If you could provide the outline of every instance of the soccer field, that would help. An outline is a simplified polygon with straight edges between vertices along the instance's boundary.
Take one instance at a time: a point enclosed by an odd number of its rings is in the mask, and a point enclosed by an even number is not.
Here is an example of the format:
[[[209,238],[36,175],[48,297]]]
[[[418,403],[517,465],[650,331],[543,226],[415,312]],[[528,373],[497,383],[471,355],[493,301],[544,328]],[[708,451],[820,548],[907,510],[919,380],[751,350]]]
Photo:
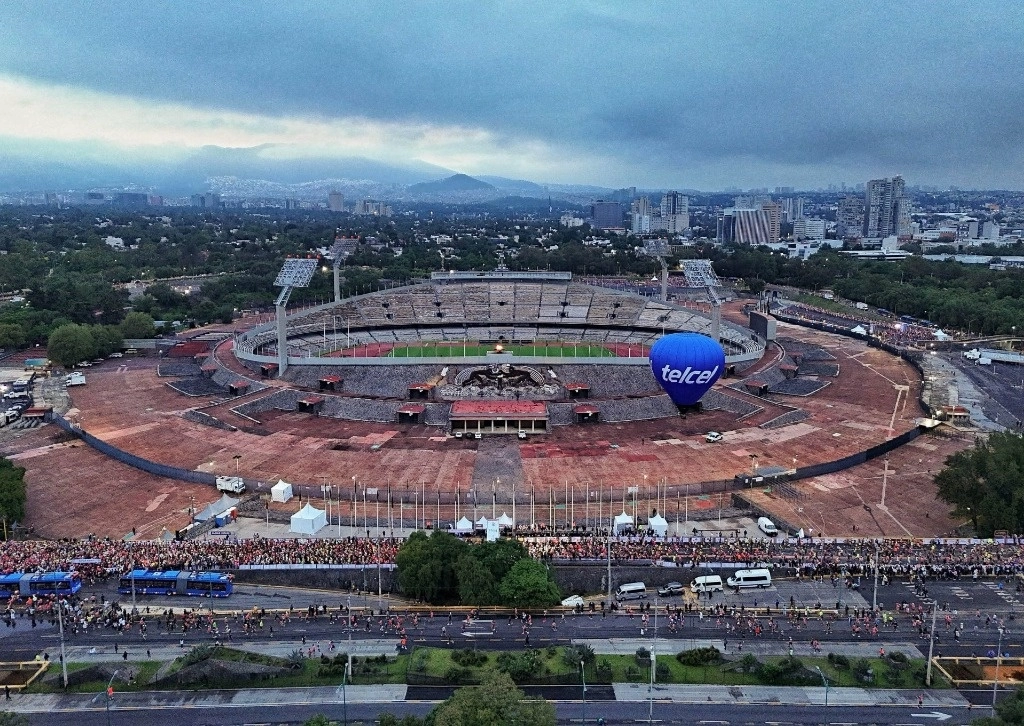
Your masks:
[[[412,358],[417,357],[431,357],[448,358],[470,356],[484,356],[495,349],[494,344],[460,343],[441,342],[431,343],[399,344],[390,351],[388,357]],[[504,351],[521,356],[562,357],[614,357],[615,353],[606,346],[593,344],[578,344],[553,342],[534,345],[504,345]],[[637,355],[642,355],[641,347],[637,346]]]

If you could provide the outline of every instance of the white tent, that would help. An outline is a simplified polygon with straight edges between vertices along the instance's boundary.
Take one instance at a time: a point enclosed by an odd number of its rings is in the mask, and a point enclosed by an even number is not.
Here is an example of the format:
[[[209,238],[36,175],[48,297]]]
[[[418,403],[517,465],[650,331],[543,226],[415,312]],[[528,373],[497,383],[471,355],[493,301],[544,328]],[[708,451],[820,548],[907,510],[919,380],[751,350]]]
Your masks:
[[[514,522],[511,517],[508,516],[508,514],[503,512],[503,513],[497,520],[499,527],[504,528],[510,528],[514,526]]]
[[[198,522],[203,522],[209,519],[215,518],[219,514],[237,505],[240,501],[225,494],[217,501],[211,504],[194,516],[194,520]]]
[[[664,537],[667,535],[668,527],[668,523],[666,519],[659,514],[656,514],[648,519],[648,528],[658,537]]]
[[[614,534],[618,535],[624,530],[633,528],[634,518],[623,511],[621,514],[614,517]]]
[[[947,341],[951,339],[951,336],[940,329],[937,329],[934,333],[935,339],[941,341]]]
[[[868,332],[863,326],[858,325],[851,329],[851,332],[855,334],[864,335]]]
[[[467,533],[472,532],[473,528],[473,522],[464,516],[455,524],[455,531],[458,533]]]
[[[291,517],[290,531],[305,534],[314,534],[326,525],[326,513],[322,510],[318,510],[307,503],[303,508]]]
[[[486,517],[482,516],[476,523],[476,529],[486,529],[488,521]]]
[[[287,502],[292,498],[293,494],[292,485],[282,480],[278,480],[280,481],[271,488],[272,501],[277,502]]]

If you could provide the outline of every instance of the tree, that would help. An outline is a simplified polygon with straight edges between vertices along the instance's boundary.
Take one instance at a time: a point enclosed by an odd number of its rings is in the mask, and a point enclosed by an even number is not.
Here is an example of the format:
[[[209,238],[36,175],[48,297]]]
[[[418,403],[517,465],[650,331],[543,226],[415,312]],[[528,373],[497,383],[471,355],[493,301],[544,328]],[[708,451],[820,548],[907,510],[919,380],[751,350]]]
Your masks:
[[[0,324],[0,348],[17,348],[22,346],[26,343],[26,338],[24,328],[20,325],[8,323]]]
[[[1024,722],[1024,690],[1018,688],[1013,694],[997,702],[995,712],[992,716],[986,717],[972,721],[972,726],[1021,726]]]
[[[75,324],[61,325],[51,333],[48,340],[48,354],[50,359],[65,367],[93,358],[96,354],[96,342],[89,327]]]
[[[954,507],[952,516],[969,519],[980,537],[991,537],[996,529],[1017,532],[1024,531],[1024,439],[1013,432],[991,434],[987,441],[979,441],[974,448],[959,452],[947,458],[944,469],[935,478],[939,497]]]
[[[25,509],[26,493],[24,479],[25,468],[17,467],[6,458],[0,458],[0,516],[8,523],[22,521],[25,516]]]
[[[553,605],[559,602],[560,595],[557,585],[553,582],[547,569],[543,564],[531,559],[524,559],[517,562],[502,580],[499,589],[503,604],[512,607],[541,607]]]
[[[303,726],[331,726],[332,722],[328,717],[322,714],[316,714],[305,721]]]
[[[437,706],[427,719],[437,726],[554,726],[556,722],[555,708],[544,700],[527,699],[522,691],[516,688],[511,678],[503,673],[489,673],[479,687],[464,687],[459,689],[448,699]]]
[[[29,726],[29,720],[23,715],[19,713],[7,711],[2,711],[0,714],[0,726]]]
[[[145,313],[134,311],[127,314],[124,320],[120,323],[121,332],[124,338],[135,339],[152,338],[155,332],[154,321],[153,317]]]

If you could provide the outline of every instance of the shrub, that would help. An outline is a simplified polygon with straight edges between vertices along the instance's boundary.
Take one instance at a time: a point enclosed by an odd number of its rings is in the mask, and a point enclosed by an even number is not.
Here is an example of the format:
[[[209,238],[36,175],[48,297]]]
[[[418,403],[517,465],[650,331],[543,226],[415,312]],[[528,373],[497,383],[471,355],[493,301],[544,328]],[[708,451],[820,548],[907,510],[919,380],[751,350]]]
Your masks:
[[[859,681],[866,683],[870,683],[874,682],[875,677],[869,661],[865,659],[858,659],[852,663],[852,670]]]
[[[846,656],[841,654],[829,653],[827,657],[828,662],[837,670],[846,670],[850,669],[850,661]]]
[[[640,673],[639,669],[635,665],[631,664],[626,667],[625,672],[625,677],[627,681],[634,681],[639,679]]]
[[[716,647],[710,646],[679,652],[675,657],[680,664],[688,666],[700,667],[717,664],[723,659],[721,653]]]
[[[522,653],[506,652],[500,653],[497,658],[497,669],[507,674],[516,682],[526,682],[532,677],[545,675],[547,669],[541,658],[540,651],[531,649]]]
[[[461,684],[470,680],[471,676],[471,671],[467,668],[456,666],[452,666],[444,673],[444,679],[448,682],[454,684]]]
[[[901,652],[896,651],[888,654],[889,660],[900,663],[908,663],[909,661],[907,656]]]
[[[606,660],[602,660],[597,663],[595,670],[595,674],[598,679],[605,680],[611,680],[613,676],[613,669],[611,663]]]
[[[468,668],[484,666],[488,661],[488,654],[470,649],[469,649],[455,650],[451,654],[452,661],[459,665]]]
[[[593,648],[585,643],[573,646],[568,646],[562,649],[562,659],[565,664],[571,667],[578,667],[581,661],[585,664],[590,664],[594,662],[596,658]]]
[[[636,650],[635,657],[637,664],[643,666],[649,665],[651,656],[650,651],[646,648],[642,646]]]
[[[190,649],[182,659],[182,666],[189,666],[199,663],[212,657],[215,650],[213,646],[206,644],[200,644]]]
[[[745,673],[749,673],[756,672],[761,665],[761,664],[753,654],[748,653],[743,656],[737,664],[737,669]]]
[[[655,670],[656,679],[660,682],[667,682],[671,677],[671,668],[663,661],[658,660]]]

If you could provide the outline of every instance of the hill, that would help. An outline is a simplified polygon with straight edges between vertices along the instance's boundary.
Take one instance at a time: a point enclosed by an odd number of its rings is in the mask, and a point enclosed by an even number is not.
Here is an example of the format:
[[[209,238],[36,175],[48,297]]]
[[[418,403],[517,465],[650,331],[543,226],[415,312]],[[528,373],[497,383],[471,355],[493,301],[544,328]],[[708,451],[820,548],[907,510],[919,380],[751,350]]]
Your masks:
[[[442,194],[462,192],[478,192],[495,190],[494,185],[488,183],[464,174],[456,174],[446,178],[435,181],[424,182],[410,185],[407,189],[408,194]]]

